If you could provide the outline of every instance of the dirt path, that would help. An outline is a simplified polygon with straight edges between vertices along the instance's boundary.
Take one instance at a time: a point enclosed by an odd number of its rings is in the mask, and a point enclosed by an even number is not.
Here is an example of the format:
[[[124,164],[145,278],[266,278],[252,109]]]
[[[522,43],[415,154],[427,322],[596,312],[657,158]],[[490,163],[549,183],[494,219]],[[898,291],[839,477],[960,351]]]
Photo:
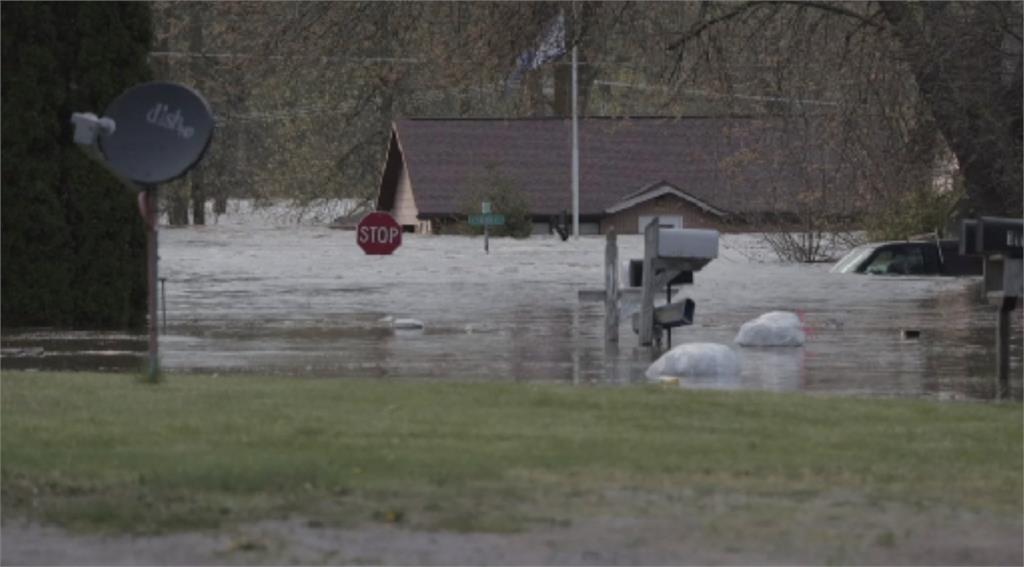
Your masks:
[[[779,542],[751,541],[738,535],[710,534],[700,518],[689,517],[657,520],[633,518],[589,518],[565,527],[539,529],[513,534],[465,533],[416,531],[388,525],[369,525],[354,529],[336,529],[301,520],[269,521],[248,524],[216,533],[186,533],[145,537],[81,535],[24,521],[11,521],[2,525],[2,565],[139,565],[292,564],[539,565],[790,564],[803,563],[1019,565],[1022,561],[1020,524],[1006,525],[962,513],[951,523],[947,517],[933,524],[917,520],[912,527],[888,532],[884,526],[846,526],[852,530],[837,540],[809,529],[804,537]],[[903,525],[899,512],[884,524]]]

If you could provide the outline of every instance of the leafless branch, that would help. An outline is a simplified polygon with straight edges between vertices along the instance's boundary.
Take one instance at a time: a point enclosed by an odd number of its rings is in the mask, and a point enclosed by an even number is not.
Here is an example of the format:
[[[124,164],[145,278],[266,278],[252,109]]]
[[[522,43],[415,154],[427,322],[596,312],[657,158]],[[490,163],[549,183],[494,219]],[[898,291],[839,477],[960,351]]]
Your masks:
[[[697,24],[676,40],[669,44],[667,49],[671,51],[676,50],[682,47],[688,42],[698,37],[711,28],[745,14],[749,11],[753,10],[765,5],[765,3],[753,2],[743,2],[727,12],[715,17]]]

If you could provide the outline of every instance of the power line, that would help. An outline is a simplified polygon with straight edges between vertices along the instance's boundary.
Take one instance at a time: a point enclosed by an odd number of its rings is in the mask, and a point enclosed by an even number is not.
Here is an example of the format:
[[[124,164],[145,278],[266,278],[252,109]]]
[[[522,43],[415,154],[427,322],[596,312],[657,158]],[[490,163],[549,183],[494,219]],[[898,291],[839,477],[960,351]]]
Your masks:
[[[797,104],[839,107],[841,103],[835,101],[791,98],[763,95],[724,94],[695,89],[677,89],[670,86],[626,83],[620,82],[595,80],[594,84],[622,88],[628,88],[640,90],[653,90],[668,91],[709,98],[730,98],[760,102],[781,102]]]

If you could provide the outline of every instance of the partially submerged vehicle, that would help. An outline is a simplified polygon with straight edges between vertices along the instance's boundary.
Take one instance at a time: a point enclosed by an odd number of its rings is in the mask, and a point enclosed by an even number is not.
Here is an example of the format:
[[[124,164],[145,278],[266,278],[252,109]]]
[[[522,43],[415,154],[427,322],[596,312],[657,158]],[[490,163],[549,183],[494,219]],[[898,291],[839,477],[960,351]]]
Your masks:
[[[831,273],[860,273],[882,275],[921,275],[966,276],[982,275],[982,261],[980,257],[960,255],[958,240],[917,240],[871,243],[856,247],[839,260],[831,269]]]

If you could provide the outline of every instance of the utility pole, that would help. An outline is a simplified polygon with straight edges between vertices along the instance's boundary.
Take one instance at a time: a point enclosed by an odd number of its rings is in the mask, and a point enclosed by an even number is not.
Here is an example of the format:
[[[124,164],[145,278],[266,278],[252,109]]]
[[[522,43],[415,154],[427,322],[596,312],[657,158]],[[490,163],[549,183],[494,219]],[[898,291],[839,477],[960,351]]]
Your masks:
[[[579,229],[579,138],[578,134],[577,83],[577,49],[575,42],[572,49],[571,82],[572,136],[572,193],[573,215],[573,235],[574,239],[578,239],[580,234]]]

